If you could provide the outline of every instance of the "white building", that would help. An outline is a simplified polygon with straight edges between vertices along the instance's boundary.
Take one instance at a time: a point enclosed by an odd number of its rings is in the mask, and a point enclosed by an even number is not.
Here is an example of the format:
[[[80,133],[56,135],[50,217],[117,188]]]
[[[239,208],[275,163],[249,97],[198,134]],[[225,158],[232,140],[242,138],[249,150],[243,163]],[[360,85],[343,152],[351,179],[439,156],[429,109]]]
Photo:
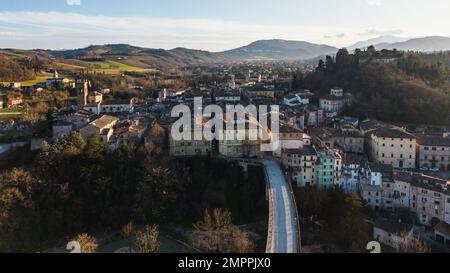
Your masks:
[[[331,89],[330,94],[330,95],[320,98],[320,108],[325,110],[325,111],[334,115],[336,115],[340,114],[344,111],[346,107],[351,105],[352,101],[352,96],[349,94],[344,94],[344,91],[341,89]]]
[[[282,159],[282,163],[285,168],[289,169],[292,173],[292,179],[298,187],[316,186],[317,178],[316,172],[317,152],[312,146],[306,146],[301,149],[287,149],[283,150]]]
[[[284,98],[283,103],[284,104],[288,106],[295,106],[304,105],[308,105],[310,102],[309,98],[305,96],[295,94],[293,95],[289,95]]]
[[[129,113],[133,112],[134,108],[133,98],[129,100],[125,100],[107,101],[102,101],[101,103],[97,103],[84,106],[83,109],[90,112],[98,115],[102,114],[111,113]]]
[[[340,186],[344,192],[349,193],[357,193],[359,190],[360,177],[360,173],[362,169],[362,165],[364,161],[361,156],[359,156],[352,154],[346,154],[343,156],[342,169],[342,173],[340,181]]]
[[[398,222],[384,219],[380,219],[375,222],[374,227],[374,239],[380,243],[393,248],[397,248],[399,243],[401,239],[400,235],[405,232],[409,236],[413,236],[413,226]]]

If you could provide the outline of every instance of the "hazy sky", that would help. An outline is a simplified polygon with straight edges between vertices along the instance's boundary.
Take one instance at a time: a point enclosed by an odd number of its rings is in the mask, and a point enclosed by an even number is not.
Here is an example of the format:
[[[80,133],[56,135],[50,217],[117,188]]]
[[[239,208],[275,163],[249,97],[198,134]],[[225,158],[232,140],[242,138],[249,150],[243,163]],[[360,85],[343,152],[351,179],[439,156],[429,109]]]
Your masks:
[[[206,50],[219,51],[238,47],[259,39],[271,39],[275,38],[307,41],[328,44],[341,47],[382,35],[392,35],[408,37],[430,36],[435,35],[450,36],[450,0],[444,0],[252,0],[0,0],[0,48],[10,47],[27,49],[32,48],[46,48],[50,49],[77,48],[93,44],[118,43],[127,43],[140,46],[170,49],[178,46]]]

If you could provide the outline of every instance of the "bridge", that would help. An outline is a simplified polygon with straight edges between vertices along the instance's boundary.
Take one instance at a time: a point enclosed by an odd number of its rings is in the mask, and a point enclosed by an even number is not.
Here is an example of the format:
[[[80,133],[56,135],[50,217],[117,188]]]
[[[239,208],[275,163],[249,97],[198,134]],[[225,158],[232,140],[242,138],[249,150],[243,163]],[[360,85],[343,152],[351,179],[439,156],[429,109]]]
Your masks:
[[[249,165],[263,166],[264,170],[267,190],[267,199],[269,204],[268,231],[266,247],[266,253],[301,253],[301,242],[299,220],[298,213],[293,191],[290,184],[287,181],[279,163],[274,159],[252,159],[225,157],[217,154],[214,158],[226,161],[238,162],[246,171]],[[192,156],[178,156],[178,158],[189,158]]]
[[[297,208],[292,188],[287,181],[279,163],[273,159],[264,159],[260,160],[252,159],[229,159],[226,160],[237,161],[246,168],[246,165],[259,165],[264,167],[267,186],[267,197],[269,205],[269,215],[268,232],[266,248],[266,253],[301,253],[301,247],[300,229]]]

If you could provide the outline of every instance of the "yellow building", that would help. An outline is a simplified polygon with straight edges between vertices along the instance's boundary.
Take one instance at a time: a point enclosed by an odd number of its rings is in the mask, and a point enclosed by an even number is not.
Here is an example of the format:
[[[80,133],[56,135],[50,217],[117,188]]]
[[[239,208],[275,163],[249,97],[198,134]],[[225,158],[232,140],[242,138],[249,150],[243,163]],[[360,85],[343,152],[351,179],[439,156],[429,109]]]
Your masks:
[[[218,141],[219,154],[229,157],[257,156],[261,156],[261,139],[260,141],[258,126],[254,129],[249,126],[250,123],[247,119],[245,122],[245,128],[239,128],[236,124],[233,129],[227,130],[225,123],[224,126],[223,133],[224,139]]]
[[[416,156],[417,140],[415,136],[400,128],[380,128],[372,132],[370,136],[371,154],[372,158],[382,164],[391,164],[394,168],[407,169],[414,169],[416,166]]]
[[[212,142],[205,139],[203,133],[203,128],[202,131],[202,140],[195,140],[194,135],[196,134],[193,127],[191,131],[191,136],[190,140],[182,140],[178,141],[173,138],[171,134],[169,134],[169,152],[171,156],[203,156],[210,155],[212,150]],[[203,123],[207,122],[206,118]]]

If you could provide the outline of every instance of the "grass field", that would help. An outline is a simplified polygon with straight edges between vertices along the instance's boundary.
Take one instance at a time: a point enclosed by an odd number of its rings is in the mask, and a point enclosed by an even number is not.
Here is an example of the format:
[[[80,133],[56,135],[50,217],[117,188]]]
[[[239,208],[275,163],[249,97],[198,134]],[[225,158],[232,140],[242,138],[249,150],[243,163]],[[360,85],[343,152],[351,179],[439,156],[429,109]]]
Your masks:
[[[92,61],[92,62],[77,60],[77,64],[64,63],[63,60],[58,63],[59,68],[71,70],[69,69],[79,70],[88,69],[92,71],[97,73],[114,74],[118,74],[125,71],[129,72],[133,71],[138,72],[154,72],[157,70],[152,69],[148,69],[135,66],[129,65],[119,62],[111,60],[99,61]]]
[[[110,60],[105,60],[107,61],[99,62],[91,62],[89,63],[91,68],[96,72],[100,72],[108,74],[116,74],[122,71],[131,71],[142,72],[146,72],[155,71],[151,69],[149,69],[141,68],[124,64],[122,63]]]
[[[50,73],[44,73],[36,76],[35,79],[26,81],[20,82],[23,88],[24,87],[32,86],[34,85],[41,82],[45,82],[48,78],[52,78],[54,76]],[[1,83],[7,86],[9,85],[9,82],[3,82]]]

